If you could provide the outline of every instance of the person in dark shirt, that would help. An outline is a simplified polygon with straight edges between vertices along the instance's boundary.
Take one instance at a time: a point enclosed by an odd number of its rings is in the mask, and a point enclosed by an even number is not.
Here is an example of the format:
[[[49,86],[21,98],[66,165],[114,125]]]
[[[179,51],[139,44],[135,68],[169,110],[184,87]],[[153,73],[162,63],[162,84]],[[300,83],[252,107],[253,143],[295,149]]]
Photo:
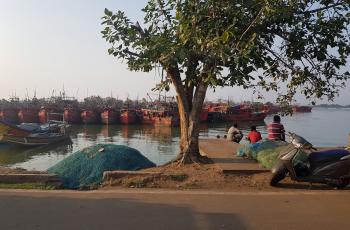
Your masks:
[[[249,133],[247,138],[251,144],[253,144],[261,140],[262,140],[261,133],[256,130],[256,126],[251,126],[251,132]]]
[[[280,123],[281,121],[281,119],[279,115],[275,115],[273,119],[273,122],[268,125],[267,127],[268,135],[268,139],[271,140],[276,140],[274,141],[280,140],[285,141],[285,131],[284,126]]]

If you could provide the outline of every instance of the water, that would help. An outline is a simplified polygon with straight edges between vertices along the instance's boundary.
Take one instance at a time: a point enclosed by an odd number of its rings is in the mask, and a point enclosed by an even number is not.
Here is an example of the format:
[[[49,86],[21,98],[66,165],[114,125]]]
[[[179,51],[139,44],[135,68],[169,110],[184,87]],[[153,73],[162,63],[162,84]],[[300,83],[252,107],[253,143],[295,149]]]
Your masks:
[[[109,143],[126,145],[137,149],[152,161],[159,165],[167,162],[174,158],[179,150],[179,128],[146,126],[140,125],[124,126],[120,125],[108,126],[93,125],[91,126],[74,126],[71,133],[72,143],[68,143],[51,146],[35,148],[20,148],[4,144],[0,144],[0,166],[15,167],[19,167],[27,169],[45,170],[76,151],[89,146],[100,143]],[[282,117],[282,121],[287,131],[295,132],[301,135],[311,142],[316,146],[345,146],[348,142],[348,133],[350,133],[350,109],[319,109],[314,109],[312,113],[301,113],[295,114],[291,117]],[[206,138],[214,138],[218,135],[223,136],[231,124],[203,124],[201,127],[201,137]],[[264,137],[266,137],[266,124],[272,121],[272,116],[270,116],[262,123],[255,124]],[[241,123],[239,125],[244,134],[248,134],[251,123]]]

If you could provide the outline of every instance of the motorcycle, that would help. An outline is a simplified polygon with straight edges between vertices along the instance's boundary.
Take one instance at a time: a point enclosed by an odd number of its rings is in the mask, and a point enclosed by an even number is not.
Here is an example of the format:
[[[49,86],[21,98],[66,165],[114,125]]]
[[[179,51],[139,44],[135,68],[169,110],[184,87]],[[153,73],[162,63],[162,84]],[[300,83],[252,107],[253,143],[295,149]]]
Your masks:
[[[291,142],[291,146],[292,148],[279,155],[279,159],[276,165],[272,169],[272,175],[270,179],[270,185],[275,186],[288,175],[289,175],[292,180],[300,182],[319,183],[329,185],[336,188],[345,188],[350,182],[350,152],[343,149],[339,149],[320,151],[313,147],[313,145],[302,137],[290,132]]]

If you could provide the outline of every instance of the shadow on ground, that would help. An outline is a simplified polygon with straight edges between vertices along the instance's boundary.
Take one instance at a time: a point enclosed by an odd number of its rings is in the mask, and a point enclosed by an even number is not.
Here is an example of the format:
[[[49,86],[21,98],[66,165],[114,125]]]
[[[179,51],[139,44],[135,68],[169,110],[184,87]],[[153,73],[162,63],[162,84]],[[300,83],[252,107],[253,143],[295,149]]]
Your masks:
[[[296,183],[290,182],[292,183],[281,183],[276,186],[276,187],[281,188],[289,189],[306,190],[350,190],[350,188],[349,186],[345,188],[341,189],[337,189],[332,187],[328,185],[322,184],[318,184],[300,183]]]
[[[139,200],[115,198],[93,199],[58,197],[44,197],[46,198],[14,196],[8,195],[6,196],[0,196],[0,217],[1,229],[32,230],[30,229],[57,230],[82,229],[86,230],[109,229],[119,229],[123,230],[142,229],[175,229],[245,229],[244,225],[239,218],[234,214],[220,213],[199,213],[189,207],[177,205],[150,203],[143,202]]]

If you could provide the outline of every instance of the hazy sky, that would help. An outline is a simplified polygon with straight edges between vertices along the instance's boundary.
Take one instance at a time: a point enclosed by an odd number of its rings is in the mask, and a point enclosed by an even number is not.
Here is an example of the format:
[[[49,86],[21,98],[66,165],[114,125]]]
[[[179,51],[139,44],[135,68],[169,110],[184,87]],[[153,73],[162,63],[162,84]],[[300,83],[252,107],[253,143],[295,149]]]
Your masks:
[[[128,71],[126,66],[114,57],[107,55],[108,44],[102,38],[100,32],[102,28],[100,19],[103,15],[104,8],[124,10],[131,19],[142,21],[143,15],[140,10],[145,4],[147,0],[131,0],[127,1],[117,0],[0,0],[0,98],[7,98],[14,94],[22,98],[29,92],[29,96],[33,96],[35,89],[38,97],[46,97],[51,96],[53,90],[59,91],[64,87],[68,94],[80,98],[93,95],[108,96],[112,93],[114,97],[124,98],[128,96],[134,99],[138,96],[143,98],[159,80],[154,73],[137,73]],[[209,99],[225,98],[229,97],[237,101],[254,99],[250,92],[239,88],[223,88],[207,94]],[[342,92],[336,103],[350,104],[350,88]],[[274,95],[267,95],[266,100],[274,100]],[[306,103],[300,96],[299,102]]]

